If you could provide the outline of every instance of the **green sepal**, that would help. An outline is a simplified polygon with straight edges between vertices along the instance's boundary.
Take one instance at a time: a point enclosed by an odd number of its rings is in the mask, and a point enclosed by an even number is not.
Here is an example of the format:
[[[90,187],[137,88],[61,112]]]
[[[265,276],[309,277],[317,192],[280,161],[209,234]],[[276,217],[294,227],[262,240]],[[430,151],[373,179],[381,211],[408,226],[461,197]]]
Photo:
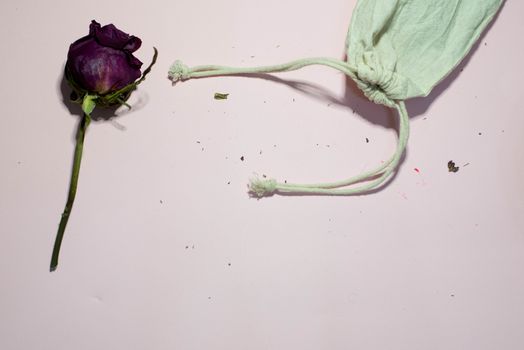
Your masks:
[[[82,105],[82,109],[85,114],[89,116],[90,116],[97,104],[96,100],[98,99],[98,95],[93,95],[85,94],[83,98]]]

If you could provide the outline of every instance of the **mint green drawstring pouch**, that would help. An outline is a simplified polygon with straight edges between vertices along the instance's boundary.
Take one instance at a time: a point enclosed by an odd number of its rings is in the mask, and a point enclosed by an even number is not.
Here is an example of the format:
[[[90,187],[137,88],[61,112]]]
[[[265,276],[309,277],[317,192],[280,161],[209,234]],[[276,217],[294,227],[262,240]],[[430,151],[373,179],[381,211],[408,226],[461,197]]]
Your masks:
[[[272,73],[296,70],[314,64],[327,66],[338,70],[348,75],[371,101],[397,110],[399,117],[399,138],[395,153],[390,159],[374,169],[342,181],[330,183],[302,184],[282,183],[270,178],[251,180],[249,187],[252,194],[259,197],[279,193],[342,195],[363,194],[379,187],[391,176],[398,166],[409,137],[409,118],[404,101],[410,98],[428,95],[434,87],[454,69],[466,55],[501,6],[503,0],[359,0],[354,10],[346,41],[347,51],[347,61],[322,57],[302,59],[279,65],[247,68],[237,68],[212,65],[189,67],[177,60],[171,67],[168,74],[173,82],[195,78],[239,74]]]

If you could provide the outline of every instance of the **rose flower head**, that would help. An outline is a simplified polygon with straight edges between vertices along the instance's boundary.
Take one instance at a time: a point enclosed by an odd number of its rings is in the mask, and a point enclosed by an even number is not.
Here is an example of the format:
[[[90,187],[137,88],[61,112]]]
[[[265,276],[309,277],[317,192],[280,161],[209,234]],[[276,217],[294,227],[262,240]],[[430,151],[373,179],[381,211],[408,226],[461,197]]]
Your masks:
[[[153,62],[142,74],[141,70],[142,62],[132,54],[141,47],[141,39],[133,35],[128,34],[120,30],[112,24],[102,26],[93,19],[89,28],[89,34],[72,43],[69,48],[65,70],[65,77],[73,89],[72,100],[81,103],[86,95],[90,95],[96,104],[104,107],[124,104],[130,93],[145,77],[156,60],[157,53],[156,48]]]
[[[116,28],[112,23],[102,27],[95,20],[91,22],[88,35],[74,42],[69,48],[67,66],[72,78],[77,82],[79,86],[90,92],[94,92],[102,95],[120,89],[140,78],[142,62],[132,55],[141,45],[141,40],[135,36],[131,36]]]

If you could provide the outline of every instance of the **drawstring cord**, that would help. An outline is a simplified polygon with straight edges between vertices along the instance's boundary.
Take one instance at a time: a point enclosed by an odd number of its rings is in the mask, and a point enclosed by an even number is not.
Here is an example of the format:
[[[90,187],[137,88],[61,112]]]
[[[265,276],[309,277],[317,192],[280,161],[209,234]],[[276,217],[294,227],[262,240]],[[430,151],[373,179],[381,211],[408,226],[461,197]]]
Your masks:
[[[250,190],[256,197],[261,197],[270,195],[274,193],[301,194],[343,195],[352,195],[363,194],[377,188],[385,182],[397,167],[406,147],[409,136],[409,117],[405,107],[404,102],[398,102],[397,106],[397,110],[399,114],[399,140],[394,155],[387,161],[377,168],[346,180],[336,182],[312,184],[300,184],[280,183],[273,179],[251,179],[249,186]],[[349,186],[363,182],[368,180],[368,183],[357,187],[347,188]]]
[[[167,76],[174,82],[187,80],[193,78],[197,78],[217,76],[241,74],[251,74],[272,73],[292,71],[311,65],[324,65],[338,70],[355,79],[355,73],[356,69],[346,62],[335,59],[322,57],[312,58],[301,59],[282,64],[269,66],[253,67],[246,67],[242,68],[212,65],[207,65],[197,66],[190,68],[178,60],[171,66]]]
[[[403,101],[397,101],[387,97],[386,91],[378,91],[381,87],[374,84],[368,85],[368,90],[375,89],[379,92],[380,99],[374,101],[396,109],[399,116],[399,130],[397,147],[395,152],[391,158],[376,168],[345,180],[327,183],[305,184],[282,183],[272,178],[266,179],[255,178],[250,180],[249,187],[250,193],[257,197],[269,196],[276,193],[287,194],[347,195],[356,195],[366,193],[378,188],[386,181],[399,165],[402,155],[405,151],[409,136],[409,116]],[[271,73],[292,71],[311,65],[323,65],[333,68],[342,72],[358,83],[360,87],[366,83],[361,80],[355,67],[347,62],[325,57],[316,57],[296,60],[283,64],[268,66],[239,68],[214,65],[203,65],[190,68],[178,60],[172,65],[168,73],[169,78],[175,83],[193,78],[230,75]],[[368,183],[357,186],[364,181]]]

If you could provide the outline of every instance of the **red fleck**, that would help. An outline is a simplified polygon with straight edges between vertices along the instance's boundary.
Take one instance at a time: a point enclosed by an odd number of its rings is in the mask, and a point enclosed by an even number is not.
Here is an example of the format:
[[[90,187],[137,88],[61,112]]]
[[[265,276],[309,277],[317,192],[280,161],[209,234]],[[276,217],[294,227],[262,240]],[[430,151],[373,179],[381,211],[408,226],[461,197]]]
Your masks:
[[[415,171],[418,173],[420,173],[420,170],[418,168],[414,168],[414,172]]]

